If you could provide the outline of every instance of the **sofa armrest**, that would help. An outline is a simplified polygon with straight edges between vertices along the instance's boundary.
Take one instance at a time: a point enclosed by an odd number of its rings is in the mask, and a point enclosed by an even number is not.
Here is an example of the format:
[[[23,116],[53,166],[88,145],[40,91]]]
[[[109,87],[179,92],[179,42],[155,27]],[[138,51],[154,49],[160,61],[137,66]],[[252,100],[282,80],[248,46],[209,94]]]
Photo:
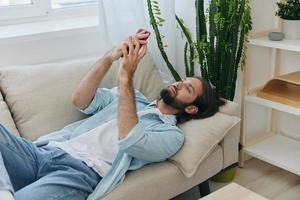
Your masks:
[[[223,169],[237,162],[238,162],[238,153],[240,133],[240,123],[238,123],[228,132],[224,138],[220,143],[221,148],[222,146],[223,152]]]
[[[237,162],[238,162],[238,156],[240,136],[240,123],[238,123],[228,132],[224,138],[220,143],[221,148],[222,146],[223,152],[223,169]],[[228,99],[226,104],[220,108],[220,112],[224,113],[228,115],[240,117],[240,107],[237,103],[230,101],[229,102]]]

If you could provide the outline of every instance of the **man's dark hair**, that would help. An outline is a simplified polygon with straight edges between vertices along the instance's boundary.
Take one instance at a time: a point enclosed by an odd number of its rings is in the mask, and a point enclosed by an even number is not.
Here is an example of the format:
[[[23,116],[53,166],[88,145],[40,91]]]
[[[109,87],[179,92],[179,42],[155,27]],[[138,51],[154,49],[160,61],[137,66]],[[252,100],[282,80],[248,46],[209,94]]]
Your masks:
[[[195,114],[191,114],[187,113],[183,110],[176,114],[177,124],[179,124],[183,123],[192,119],[201,119],[206,118],[212,116],[217,112],[219,111],[219,107],[225,104],[226,102],[225,100],[221,99],[215,90],[210,84],[209,82],[199,77],[193,77],[199,79],[202,83],[203,91],[202,95],[196,98],[195,101],[190,104],[195,106],[198,108],[198,112]]]

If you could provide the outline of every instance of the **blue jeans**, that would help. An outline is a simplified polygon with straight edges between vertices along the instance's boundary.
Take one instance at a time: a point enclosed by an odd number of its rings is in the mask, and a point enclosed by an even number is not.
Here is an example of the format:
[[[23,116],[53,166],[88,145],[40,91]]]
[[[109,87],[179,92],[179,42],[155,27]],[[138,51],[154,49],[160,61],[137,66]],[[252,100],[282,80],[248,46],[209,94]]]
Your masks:
[[[80,160],[74,158],[64,151],[58,148],[49,146],[37,147],[30,141],[14,135],[10,131],[0,124],[0,189],[7,189],[13,191],[15,200],[54,200],[58,199],[67,200],[69,199],[76,200],[86,199],[101,179],[101,177]]]

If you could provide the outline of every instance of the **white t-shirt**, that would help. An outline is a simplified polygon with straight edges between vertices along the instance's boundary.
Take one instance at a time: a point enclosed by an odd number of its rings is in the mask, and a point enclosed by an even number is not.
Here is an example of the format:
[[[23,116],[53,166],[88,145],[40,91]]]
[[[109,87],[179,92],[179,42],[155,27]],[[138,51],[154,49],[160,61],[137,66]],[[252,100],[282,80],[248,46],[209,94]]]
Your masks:
[[[71,155],[75,158],[82,160],[84,162],[95,171],[102,177],[104,177],[110,169],[119,149],[117,143],[119,139],[119,133],[118,128],[117,121],[118,120],[114,119],[103,124],[81,135],[64,142],[60,142],[50,141],[49,145],[58,147],[62,149]],[[162,113],[156,108],[152,108],[138,112],[139,117],[148,113],[158,112],[160,114]]]
[[[107,122],[81,135],[64,142],[58,142],[50,141],[49,145],[58,147],[62,149],[74,157],[83,161],[90,167],[95,171],[102,177],[108,172],[118,152],[118,147],[117,143],[119,135],[118,132],[117,120],[116,119]]]

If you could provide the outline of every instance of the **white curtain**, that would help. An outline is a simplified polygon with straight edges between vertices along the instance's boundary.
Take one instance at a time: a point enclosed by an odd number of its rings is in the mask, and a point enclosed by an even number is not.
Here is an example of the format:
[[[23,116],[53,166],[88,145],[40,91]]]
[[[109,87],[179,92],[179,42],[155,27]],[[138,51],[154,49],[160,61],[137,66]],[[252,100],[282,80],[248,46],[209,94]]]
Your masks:
[[[155,35],[150,25],[147,6],[147,0],[100,0],[100,25],[103,29],[103,33],[112,46],[114,46],[130,35],[134,34],[139,28],[144,28],[148,30],[152,33],[149,42],[149,51],[156,65],[160,71],[164,79],[171,82],[173,78],[162,57],[156,43]],[[160,31],[162,35],[166,36],[163,40],[164,44],[169,47],[165,48],[170,61],[173,65],[178,73],[183,77],[185,76],[184,62],[183,55],[183,50],[185,42],[175,20],[175,13],[184,20],[185,25],[190,29],[193,34],[194,39],[195,37],[195,0],[156,0],[159,2],[159,6],[161,10],[162,16],[165,20],[163,27],[160,27]],[[200,74],[199,66],[195,66],[195,70],[196,74]],[[207,5],[208,0],[205,0]]]

